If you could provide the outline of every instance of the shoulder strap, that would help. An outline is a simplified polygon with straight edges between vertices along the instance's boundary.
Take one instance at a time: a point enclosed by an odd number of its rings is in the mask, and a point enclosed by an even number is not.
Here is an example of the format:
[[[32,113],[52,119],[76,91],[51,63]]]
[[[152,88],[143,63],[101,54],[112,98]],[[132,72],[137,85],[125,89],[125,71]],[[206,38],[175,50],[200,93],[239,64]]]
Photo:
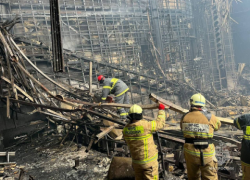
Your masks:
[[[209,122],[211,120],[212,114],[209,112],[199,111],[204,115],[205,115]]]

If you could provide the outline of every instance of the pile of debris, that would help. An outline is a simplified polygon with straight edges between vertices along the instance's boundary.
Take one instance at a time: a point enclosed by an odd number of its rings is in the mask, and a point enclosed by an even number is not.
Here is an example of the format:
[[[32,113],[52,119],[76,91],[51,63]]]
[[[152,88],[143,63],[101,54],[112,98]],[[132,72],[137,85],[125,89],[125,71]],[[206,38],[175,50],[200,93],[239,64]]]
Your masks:
[[[52,79],[34,65],[21,49],[17,45],[8,31],[18,21],[18,17],[13,20],[3,23],[0,27],[0,50],[1,80],[1,99],[6,105],[6,111],[7,117],[11,117],[11,112],[23,112],[22,107],[27,106],[33,107],[33,111],[25,114],[31,115],[38,112],[46,116],[46,123],[31,134],[19,137],[19,141],[8,149],[15,149],[20,148],[18,151],[20,160],[30,172],[36,173],[38,169],[43,169],[37,177],[47,179],[51,178],[60,179],[63,177],[67,179],[76,179],[85,176],[91,179],[93,175],[100,176],[95,174],[101,171],[100,180],[107,171],[110,159],[115,156],[129,157],[130,155],[128,148],[122,138],[122,129],[127,122],[119,119],[119,116],[115,112],[117,107],[129,108],[131,105],[108,103],[100,105],[93,103],[98,101],[98,96],[92,94],[85,90],[78,89],[56,81]],[[184,140],[178,124],[167,121],[167,125],[164,130],[159,133],[163,147],[163,156],[161,157],[165,164],[167,171],[181,178],[185,178],[185,162],[183,154],[182,147]],[[237,178],[239,175],[239,168],[232,171],[226,169],[236,161],[239,162],[239,156],[237,146],[240,142],[232,138],[230,134],[215,134],[214,139],[215,143],[222,141],[229,143],[226,145],[220,145],[230,150],[228,156],[230,160],[220,165],[227,170],[219,171],[220,177],[226,177]],[[165,104],[167,108],[182,114],[189,111],[151,93],[149,98],[157,104],[140,105],[144,109],[156,109],[159,102]],[[34,144],[29,144],[33,147],[27,149],[27,157],[32,156],[32,159],[26,158],[23,150],[24,146],[17,145],[29,141],[35,135],[41,133],[47,137],[40,139]],[[56,95],[42,84],[39,80],[39,76],[35,77],[36,73],[41,75],[49,82],[60,89],[60,93]],[[232,120],[218,117],[222,123],[232,125]],[[67,166],[58,170],[58,176],[54,174],[52,167],[61,166]],[[97,152],[91,157],[91,148],[94,148],[100,152],[106,152],[107,156]],[[96,166],[88,165],[88,157],[93,162],[97,162]],[[64,146],[59,150],[53,149],[53,145],[60,146]],[[78,173],[72,173],[75,171],[67,169],[74,166]],[[43,156],[51,158],[47,160],[41,159]],[[151,120],[154,118],[144,116],[145,119]],[[57,132],[52,128],[54,125],[57,130]],[[33,67],[32,71],[26,67]],[[67,157],[72,157],[69,162]],[[224,157],[223,153],[218,155]],[[82,144],[88,147],[82,147]],[[160,169],[164,168],[160,165]]]

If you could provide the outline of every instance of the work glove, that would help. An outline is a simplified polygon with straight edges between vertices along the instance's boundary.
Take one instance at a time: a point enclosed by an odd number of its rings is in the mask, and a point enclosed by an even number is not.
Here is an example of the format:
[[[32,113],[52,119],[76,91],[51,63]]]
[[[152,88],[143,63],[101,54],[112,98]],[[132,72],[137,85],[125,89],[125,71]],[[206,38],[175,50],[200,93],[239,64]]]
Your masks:
[[[166,107],[162,104],[159,104],[158,110],[159,109],[160,110],[164,110],[165,108]]]

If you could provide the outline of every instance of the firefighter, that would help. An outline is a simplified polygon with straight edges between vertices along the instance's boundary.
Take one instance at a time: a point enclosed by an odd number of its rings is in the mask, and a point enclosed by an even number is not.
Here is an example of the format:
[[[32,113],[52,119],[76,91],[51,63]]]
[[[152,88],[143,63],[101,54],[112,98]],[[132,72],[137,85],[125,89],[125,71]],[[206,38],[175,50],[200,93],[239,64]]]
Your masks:
[[[243,130],[244,135],[242,140],[241,155],[241,159],[242,169],[243,175],[242,180],[246,180],[250,179],[250,158],[249,154],[250,150],[250,114],[244,114],[246,115],[242,115],[234,120],[234,124],[237,129]]]
[[[102,102],[105,102],[109,94],[114,94],[115,96],[115,102],[118,103],[125,104],[129,104],[128,90],[129,90],[128,86],[121,80],[116,78],[106,78],[102,75],[99,75],[98,78],[99,83],[102,85],[103,85],[102,98]],[[124,108],[122,108],[118,107],[118,114],[124,119],[128,115]]]
[[[191,106],[190,111],[183,116],[180,123],[181,129],[185,138],[184,150],[184,154],[186,162],[188,179],[191,180],[198,180],[202,177],[202,180],[218,180],[217,171],[218,167],[217,160],[215,156],[215,147],[212,141],[214,131],[216,131],[221,127],[221,123],[216,117],[216,116],[202,109],[205,105],[205,97],[200,94],[194,94],[189,101]]]
[[[129,148],[131,154],[132,160],[132,166],[135,172],[135,180],[158,180],[158,151],[156,146],[154,142],[152,133],[161,129],[164,128],[165,122],[165,106],[160,103],[159,108],[158,116],[156,120],[150,122],[143,119],[142,112],[142,108],[138,105],[135,104],[130,108],[128,118],[130,119],[130,123],[127,124],[123,130],[123,136]]]

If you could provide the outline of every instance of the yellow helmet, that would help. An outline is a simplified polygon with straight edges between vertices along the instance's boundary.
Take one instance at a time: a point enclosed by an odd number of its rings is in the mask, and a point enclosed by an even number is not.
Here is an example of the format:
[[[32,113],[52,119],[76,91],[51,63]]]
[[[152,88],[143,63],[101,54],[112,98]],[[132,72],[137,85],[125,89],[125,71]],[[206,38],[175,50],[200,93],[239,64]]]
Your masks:
[[[204,96],[199,93],[197,94],[195,94],[191,97],[190,102],[191,106],[199,106],[204,107],[205,105],[205,101],[206,101]]]
[[[142,118],[142,109],[139,105],[135,104],[130,108],[129,113],[129,119],[134,120],[141,120]]]

